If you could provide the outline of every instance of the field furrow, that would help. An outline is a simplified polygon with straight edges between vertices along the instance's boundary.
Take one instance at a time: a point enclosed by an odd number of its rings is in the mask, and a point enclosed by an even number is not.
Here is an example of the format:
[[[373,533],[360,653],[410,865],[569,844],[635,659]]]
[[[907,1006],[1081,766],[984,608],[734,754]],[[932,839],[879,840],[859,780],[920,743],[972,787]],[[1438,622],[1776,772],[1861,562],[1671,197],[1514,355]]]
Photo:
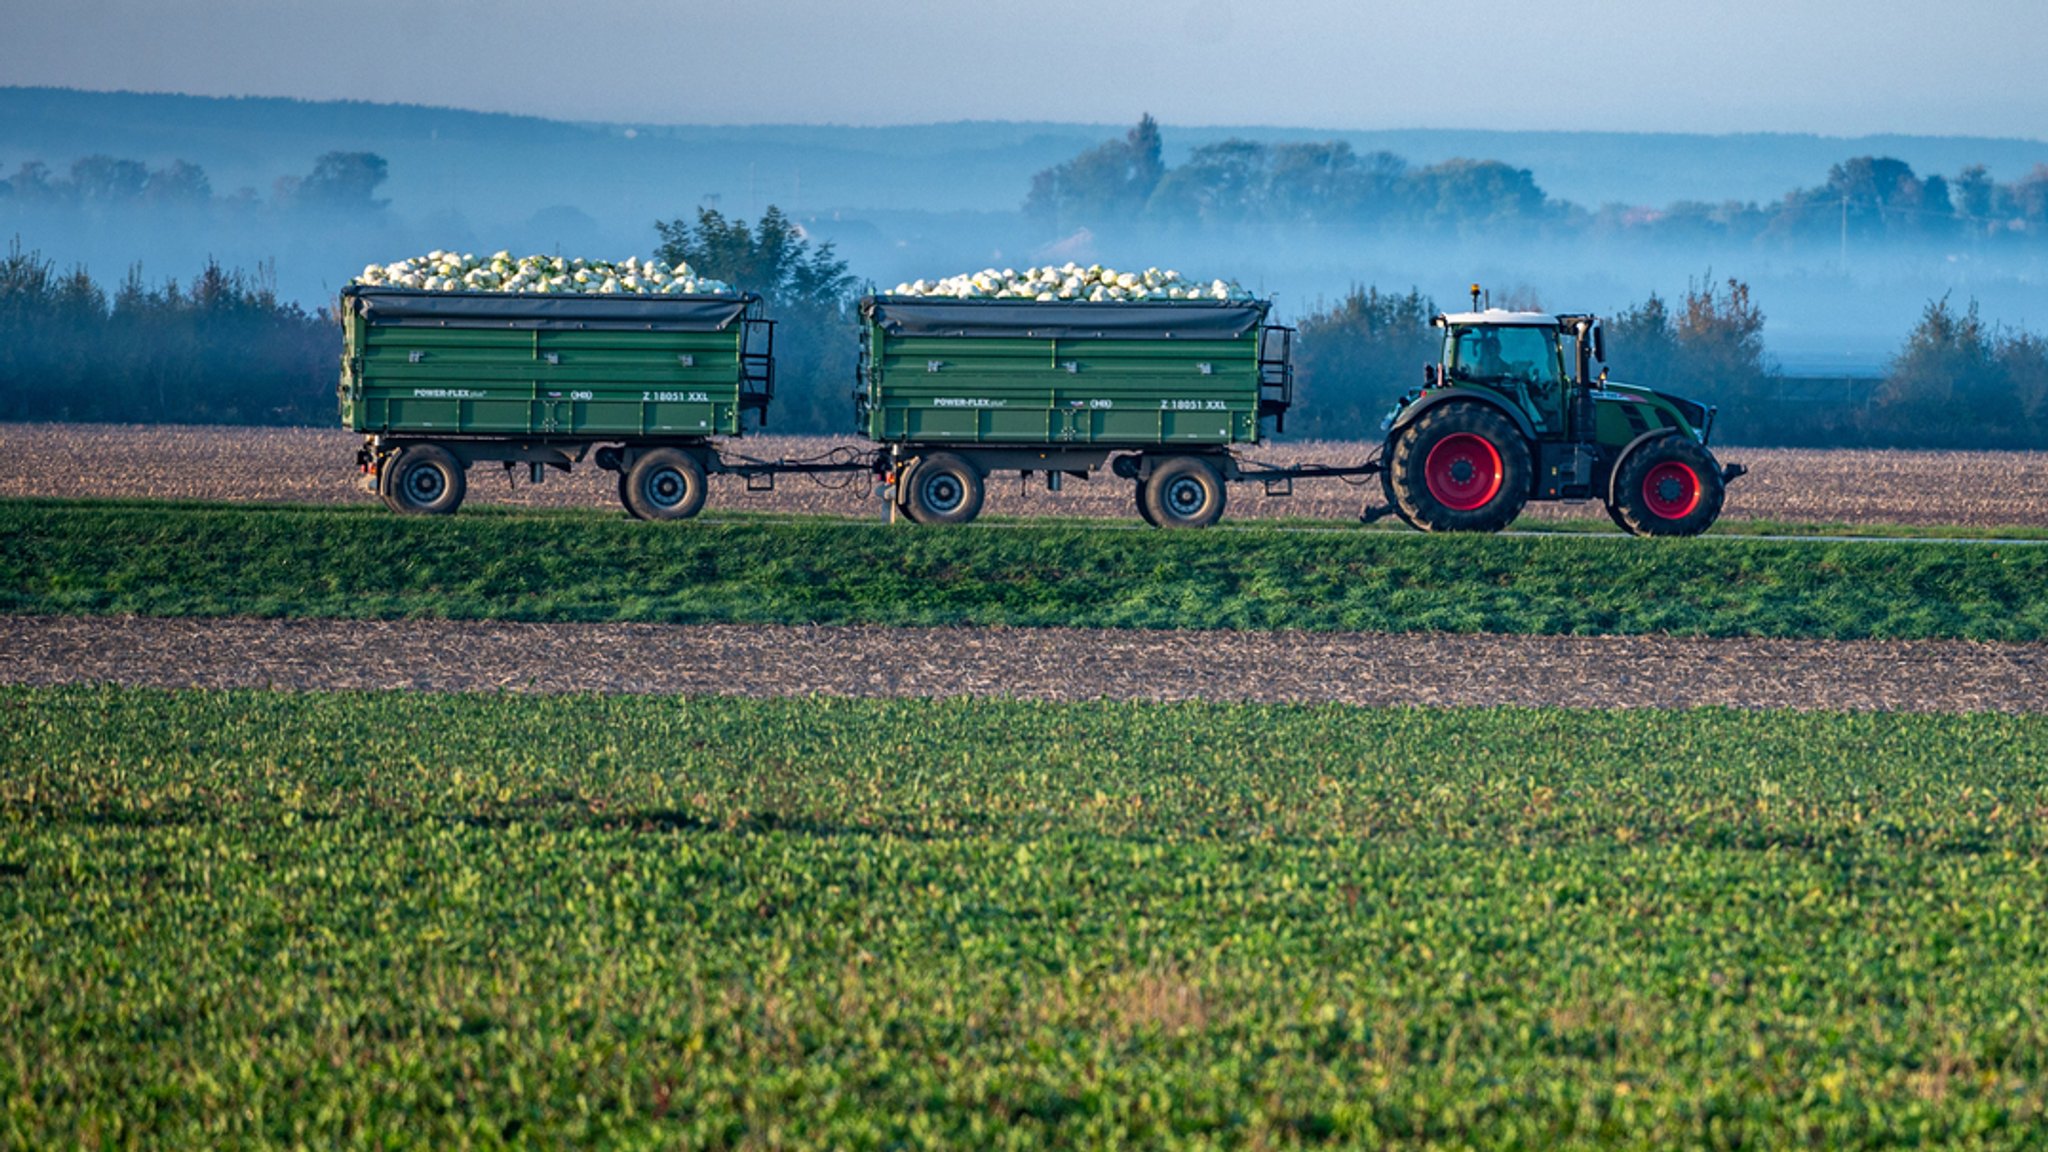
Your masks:
[[[281,620],[0,616],[0,644],[13,658],[0,669],[0,683],[323,690],[873,697],[995,697],[1054,701],[1117,700],[1603,708],[1731,707],[1929,712],[2048,713],[2048,644],[1560,636],[784,626]]]

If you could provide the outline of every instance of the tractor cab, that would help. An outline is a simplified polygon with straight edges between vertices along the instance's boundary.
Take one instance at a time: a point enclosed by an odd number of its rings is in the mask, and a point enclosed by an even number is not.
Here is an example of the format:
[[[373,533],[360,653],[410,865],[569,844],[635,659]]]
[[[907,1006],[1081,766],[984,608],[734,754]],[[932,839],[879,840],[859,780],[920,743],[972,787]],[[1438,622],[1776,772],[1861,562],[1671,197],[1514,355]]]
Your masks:
[[[1493,390],[1526,415],[1539,437],[1567,434],[1573,385],[1585,386],[1583,375],[1575,373],[1563,339],[1562,319],[1551,314],[1488,309],[1481,311],[1441,315],[1434,319],[1444,332],[1440,371],[1431,384],[1469,386]]]

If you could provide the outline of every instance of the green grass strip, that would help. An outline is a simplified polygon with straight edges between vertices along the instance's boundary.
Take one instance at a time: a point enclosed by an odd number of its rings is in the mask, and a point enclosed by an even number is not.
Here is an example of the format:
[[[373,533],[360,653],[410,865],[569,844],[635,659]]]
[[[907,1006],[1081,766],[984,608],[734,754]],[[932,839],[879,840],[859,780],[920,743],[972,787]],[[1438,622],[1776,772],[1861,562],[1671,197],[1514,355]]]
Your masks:
[[[2048,1112],[2048,719],[1990,716],[1356,709],[1335,707],[227,693],[15,688],[0,696],[0,1146],[67,1146],[1150,1147],[2034,1147]]]
[[[1618,634],[2037,640],[2048,634],[2048,549],[2017,545],[1583,537],[1474,537],[1332,531],[1155,532],[1096,526],[981,526],[956,531],[842,522],[640,524],[598,514],[516,514],[414,520],[372,510],[0,502],[0,610],[14,612],[602,621],[835,623]]]

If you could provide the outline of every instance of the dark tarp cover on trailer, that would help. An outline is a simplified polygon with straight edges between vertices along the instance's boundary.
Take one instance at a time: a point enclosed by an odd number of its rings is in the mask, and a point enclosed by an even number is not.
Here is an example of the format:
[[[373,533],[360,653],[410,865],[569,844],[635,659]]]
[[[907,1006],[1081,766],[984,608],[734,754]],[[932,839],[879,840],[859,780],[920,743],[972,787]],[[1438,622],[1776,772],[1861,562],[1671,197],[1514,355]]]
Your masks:
[[[1267,303],[1259,301],[1087,302],[955,299],[916,297],[870,297],[862,301],[863,313],[893,336],[1037,337],[1042,338],[1104,337],[1130,339],[1235,339],[1257,327],[1266,315]]]
[[[343,294],[358,301],[366,321],[375,326],[428,327],[481,327],[548,330],[561,329],[709,332],[724,330],[743,316],[758,296],[556,295],[527,293],[437,292],[352,286]]]

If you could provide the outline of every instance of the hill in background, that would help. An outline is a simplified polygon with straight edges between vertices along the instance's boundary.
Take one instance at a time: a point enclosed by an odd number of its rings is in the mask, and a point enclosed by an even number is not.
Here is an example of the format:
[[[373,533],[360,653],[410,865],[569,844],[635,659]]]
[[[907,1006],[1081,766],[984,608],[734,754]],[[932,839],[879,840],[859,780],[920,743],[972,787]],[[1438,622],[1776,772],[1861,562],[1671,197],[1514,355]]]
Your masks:
[[[1121,124],[962,122],[904,126],[592,124],[414,105],[0,87],[0,164],[35,157],[57,167],[85,154],[188,159],[205,167],[223,192],[243,185],[261,190],[328,150],[374,150],[392,163],[391,197],[401,210],[414,212],[475,206],[480,210],[532,210],[541,201],[603,206],[593,183],[626,176],[647,187],[611,193],[620,204],[662,204],[714,195],[743,212],[748,198],[795,208],[1005,212],[1017,207],[1033,174],[1125,129]],[[1168,161],[1177,162],[1196,147],[1237,136],[1277,142],[1341,140],[1360,152],[1391,151],[1421,165],[1457,157],[1494,159],[1531,169],[1548,194],[1590,207],[1616,202],[1657,207],[1678,200],[1770,200],[1817,179],[1845,156],[1869,154],[1898,157],[1923,172],[1951,173],[1976,163],[2009,180],[2048,160],[2048,142],[1965,136],[1722,135],[1405,129],[1346,132],[1292,127],[1167,125]]]
[[[1948,258],[1874,252],[1604,251],[1542,235],[1348,240],[1317,234],[1129,238],[1040,235],[1018,212],[1034,175],[1122,132],[1124,126],[1040,123],[951,123],[894,127],[593,124],[409,105],[0,88],[0,176],[36,160],[62,175],[77,158],[104,154],[158,166],[182,159],[203,168],[214,195],[249,210],[166,229],[110,211],[59,216],[0,199],[0,228],[64,263],[83,262],[107,280],[139,260],[147,276],[189,275],[208,257],[249,267],[268,260],[283,294],[319,304],[364,264],[434,247],[551,250],[617,257],[654,248],[653,222],[709,205],[750,219],[770,203],[781,205],[876,283],[1069,256],[1239,276],[1296,309],[1360,283],[1419,287],[1445,298],[1473,278],[1539,297],[1550,306],[1613,310],[1711,271],[1751,279],[1770,318],[1773,349],[1824,367],[1876,365],[1930,297],[1981,297],[1994,319],[2048,327],[2038,271]],[[1388,150],[1419,166],[1469,156],[1529,169],[1545,194],[1586,207],[1777,199],[1790,189],[1822,183],[1830,166],[1852,155],[1893,155],[1922,172],[1952,174],[1974,163],[2009,181],[2048,160],[2048,143],[1967,137],[1860,137],[1388,130],[1164,126],[1167,163],[1234,135],[1270,142],[1340,140],[1361,154]],[[254,210],[326,152],[372,152],[389,165],[377,218],[313,229]]]

